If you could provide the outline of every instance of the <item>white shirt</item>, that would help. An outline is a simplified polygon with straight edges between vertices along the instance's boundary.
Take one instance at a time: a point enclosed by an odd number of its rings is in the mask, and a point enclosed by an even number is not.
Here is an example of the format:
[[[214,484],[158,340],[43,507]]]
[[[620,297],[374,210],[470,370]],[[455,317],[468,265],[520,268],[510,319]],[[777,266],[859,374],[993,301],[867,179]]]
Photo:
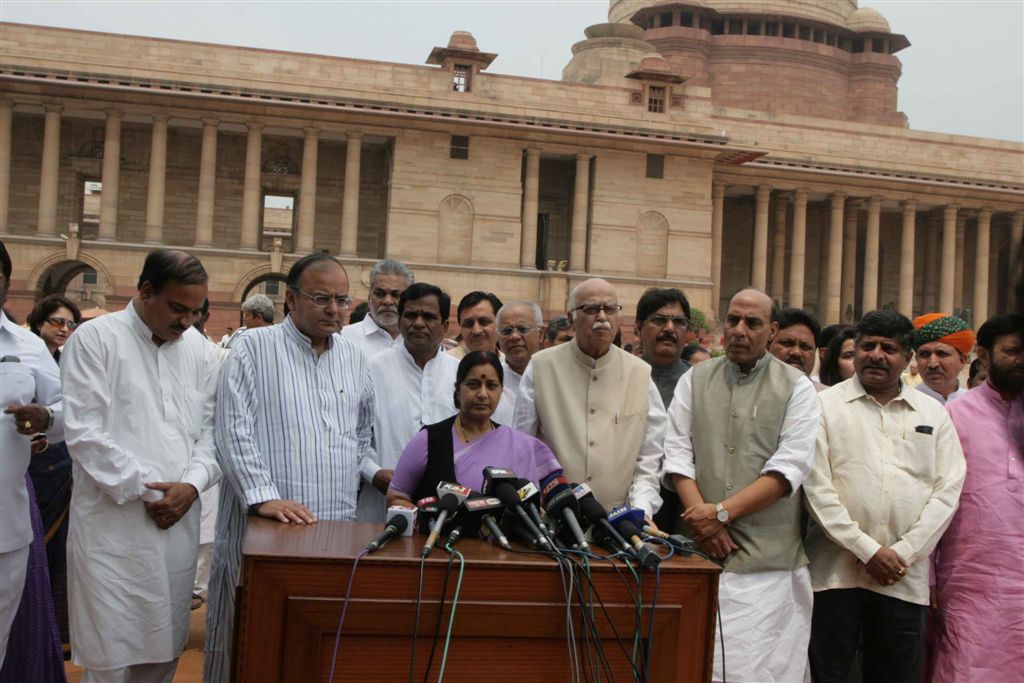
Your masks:
[[[818,525],[810,530],[806,545],[814,590],[863,588],[918,604],[929,605],[928,576],[928,557],[949,524],[956,509],[966,473],[964,454],[954,427],[942,404],[903,384],[899,395],[883,407],[867,394],[856,375],[820,394],[822,413],[814,467],[805,485],[808,509]],[[868,575],[863,565],[884,545],[912,565],[904,578],[893,586],[882,586]]]
[[[391,347],[401,337],[393,338],[387,330],[377,324],[371,315],[367,314],[362,321],[342,328],[341,336],[354,342],[364,354],[367,359]]]
[[[379,469],[394,469],[403,450],[412,438],[423,426],[439,422],[457,413],[454,403],[455,382],[459,361],[439,348],[435,356],[421,370],[403,343],[399,342],[371,358],[368,363],[371,380],[375,388],[374,437],[376,459],[366,458],[362,467],[363,485],[359,495],[356,521],[384,521],[384,496],[371,485],[372,479]]]
[[[512,426],[514,418],[516,401],[518,397],[519,387],[523,376],[517,373],[508,365],[506,360],[501,360],[503,372],[503,389],[501,399],[491,419],[500,425]]]
[[[0,407],[0,514],[0,553],[16,550],[29,545],[33,539],[30,517],[30,504],[25,478],[31,455],[31,437],[17,431],[14,416],[1,411],[9,405],[35,402],[48,407],[54,412],[54,423],[47,435],[54,442],[62,440],[63,424],[60,379],[58,367],[42,340],[30,331],[16,325],[0,310],[0,357],[18,358],[0,364],[0,392],[2,400]]]
[[[943,405],[954,400],[967,393],[967,389],[958,386],[957,389],[952,392],[945,398],[939,393],[930,388],[926,383],[922,382],[914,387],[917,390],[933,398]]]
[[[145,511],[143,500],[160,500],[162,493],[144,488],[147,482],[188,482],[201,493],[220,477],[213,446],[213,411],[219,363],[215,347],[192,328],[176,341],[154,344],[151,331],[135,311],[134,300],[124,310],[91,321],[72,334],[62,355],[61,370],[64,388],[66,442],[73,461],[74,490],[71,504],[68,549],[70,622],[75,664],[101,670],[175,659],[187,641],[188,607],[194,576],[202,504],[197,501],[181,520],[167,530],[159,529]]]

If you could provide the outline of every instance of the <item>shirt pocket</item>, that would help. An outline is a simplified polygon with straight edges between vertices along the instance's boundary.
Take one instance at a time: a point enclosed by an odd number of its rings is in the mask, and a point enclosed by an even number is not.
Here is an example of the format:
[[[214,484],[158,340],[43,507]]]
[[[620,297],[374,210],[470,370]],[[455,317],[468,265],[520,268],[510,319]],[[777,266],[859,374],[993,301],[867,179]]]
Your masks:
[[[780,425],[774,422],[752,420],[746,430],[743,456],[754,459],[758,463],[762,464],[772,457],[778,449],[781,433]]]
[[[185,422],[185,431],[191,441],[197,441],[202,433],[202,429],[206,414],[207,394],[193,389],[185,389],[183,399],[183,404],[182,417]]]
[[[899,456],[892,465],[912,484],[907,488],[914,489],[919,488],[914,484],[927,486],[930,490],[930,485],[933,480],[935,469],[935,454],[936,442],[935,435],[912,431],[907,433],[900,443]]]

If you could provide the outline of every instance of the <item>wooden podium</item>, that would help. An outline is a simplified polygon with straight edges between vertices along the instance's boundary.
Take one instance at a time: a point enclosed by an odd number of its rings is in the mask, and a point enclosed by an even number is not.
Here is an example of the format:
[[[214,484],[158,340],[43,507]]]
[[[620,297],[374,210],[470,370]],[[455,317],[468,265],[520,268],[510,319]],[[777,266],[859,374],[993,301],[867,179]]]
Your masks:
[[[245,540],[238,602],[234,681],[247,683],[268,682],[307,683],[328,681],[335,635],[355,557],[383,530],[380,524],[322,522],[310,527],[293,527],[251,517]],[[465,539],[455,546],[467,559],[445,672],[446,681],[570,681],[565,598],[558,564],[545,556],[506,552],[481,540]],[[419,552],[426,537],[399,538],[359,561],[339,647],[334,681],[408,681],[419,572]],[[710,680],[719,567],[700,558],[673,558],[661,563],[660,583],[651,632],[647,631],[655,585],[655,572],[642,571],[643,638],[653,637],[650,682],[698,682]],[[633,681],[632,669],[609,623],[609,617],[630,653],[636,624],[636,609],[623,580],[609,562],[591,561],[591,575],[607,611],[607,618],[594,599],[596,621],[615,680]],[[448,564],[448,553],[437,547],[426,561],[416,658],[416,680],[422,679],[433,638],[441,590]],[[449,582],[439,644],[428,680],[436,680],[459,566],[456,560]],[[620,561],[615,562],[634,593],[637,582]],[[603,679],[611,680],[603,666]]]

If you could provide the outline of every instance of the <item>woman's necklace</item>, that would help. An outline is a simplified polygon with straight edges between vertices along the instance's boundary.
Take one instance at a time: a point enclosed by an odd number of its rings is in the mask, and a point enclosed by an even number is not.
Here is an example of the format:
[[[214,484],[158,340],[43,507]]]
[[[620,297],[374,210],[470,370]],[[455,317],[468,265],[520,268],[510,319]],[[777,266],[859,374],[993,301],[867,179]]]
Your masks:
[[[465,443],[470,444],[471,440],[461,420],[461,416],[457,417],[455,422],[458,434],[461,440]],[[494,429],[493,424],[488,419],[487,429],[478,435],[473,438],[478,438],[491,431]]]

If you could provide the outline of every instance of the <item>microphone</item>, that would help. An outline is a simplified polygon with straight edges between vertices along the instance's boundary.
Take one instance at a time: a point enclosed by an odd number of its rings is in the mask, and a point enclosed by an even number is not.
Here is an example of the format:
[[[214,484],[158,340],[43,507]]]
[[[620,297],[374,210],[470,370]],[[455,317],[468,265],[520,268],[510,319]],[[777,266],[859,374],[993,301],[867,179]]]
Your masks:
[[[543,496],[545,512],[549,520],[561,517],[575,542],[575,546],[584,551],[589,551],[589,547],[578,521],[577,514],[580,508],[573,486],[569,484],[564,477],[555,477],[544,487]]]
[[[557,552],[550,541],[533,521],[525,509],[519,496],[518,489],[513,485],[518,479],[512,471],[506,468],[488,467],[484,469],[484,483],[485,493],[498,498],[507,510],[515,514],[536,543],[541,544],[544,548],[553,552]]]
[[[539,537],[535,536],[524,524],[522,518],[510,513],[506,513],[502,518],[500,526],[501,531],[509,537],[531,548],[536,548],[540,545],[539,541]],[[541,550],[546,550],[542,546]]]
[[[530,480],[519,478],[515,482],[521,502],[532,519],[543,535],[553,540],[552,530],[548,528],[542,517],[538,506],[541,500],[541,495],[536,486]]]
[[[628,543],[609,521],[607,513],[602,505],[597,501],[589,487],[585,483],[577,486],[574,492],[578,500],[582,514],[593,526],[597,533],[604,537],[614,548],[631,556],[634,554],[632,546]]]
[[[676,553],[685,554],[695,554],[699,553],[699,548],[695,542],[679,534],[670,534],[645,524],[642,528],[643,532],[649,536],[663,540],[672,546]]]
[[[471,490],[463,486],[446,482],[440,482],[437,487],[440,511],[434,523],[427,540],[421,551],[421,556],[426,558],[430,554],[445,521],[449,516],[454,515],[460,505],[470,494]]]
[[[494,497],[484,496],[479,494],[475,494],[465,501],[464,508],[469,524],[475,523],[475,527],[478,531],[481,525],[487,529],[501,547],[508,551],[511,547],[507,538],[500,528],[492,513],[496,511],[502,511],[504,507],[500,500]]]
[[[629,538],[634,550],[637,559],[644,568],[653,569],[658,566],[662,558],[641,539],[641,533],[639,526],[643,524],[644,515],[642,510],[625,506],[612,510],[609,520],[623,536]]]
[[[372,553],[382,547],[393,537],[403,535],[411,535],[416,518],[416,510],[399,506],[388,507],[388,520],[384,532],[366,546],[367,553]]]
[[[419,523],[419,532],[423,534],[429,534],[433,521],[437,516],[440,510],[436,496],[429,496],[421,499],[417,502],[418,517]]]

